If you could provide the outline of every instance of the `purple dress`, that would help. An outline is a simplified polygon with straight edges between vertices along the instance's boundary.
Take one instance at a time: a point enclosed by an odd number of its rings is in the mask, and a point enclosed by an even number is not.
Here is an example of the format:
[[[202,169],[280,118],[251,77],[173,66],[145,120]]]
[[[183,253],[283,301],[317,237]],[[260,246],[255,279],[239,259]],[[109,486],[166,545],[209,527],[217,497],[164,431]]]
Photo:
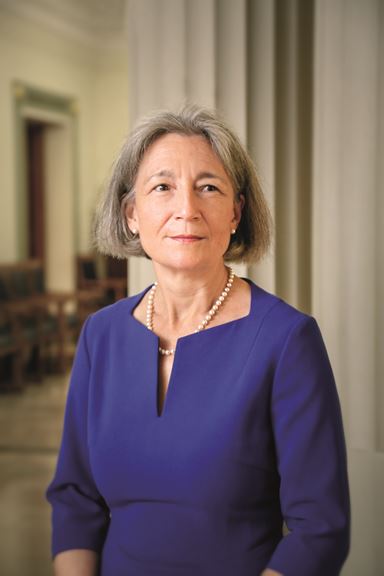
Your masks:
[[[251,288],[251,310],[248,316],[178,339],[168,390],[161,415],[157,407],[158,369],[158,337],[133,317],[132,312],[145,292],[103,309],[89,318],[82,331],[73,368],[65,418],[63,437],[56,473],[46,493],[53,509],[53,555],[69,549],[84,548],[101,553],[101,576],[258,576],[267,566],[287,576],[337,576],[347,555],[349,544],[349,498],[344,437],[337,393],[327,354],[316,321],[250,282]],[[289,535],[282,536],[283,519],[288,527]]]

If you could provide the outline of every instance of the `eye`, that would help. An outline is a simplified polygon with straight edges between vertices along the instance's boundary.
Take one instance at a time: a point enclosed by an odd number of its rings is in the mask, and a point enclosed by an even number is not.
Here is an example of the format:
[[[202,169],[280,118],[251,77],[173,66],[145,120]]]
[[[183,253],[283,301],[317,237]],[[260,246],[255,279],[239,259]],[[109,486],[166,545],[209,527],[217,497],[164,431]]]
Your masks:
[[[211,184],[207,184],[203,186],[202,186],[201,190],[204,192],[219,192],[219,190],[215,185]]]
[[[161,192],[168,191],[170,189],[169,185],[162,183],[160,184],[159,184],[153,189],[156,191]]]

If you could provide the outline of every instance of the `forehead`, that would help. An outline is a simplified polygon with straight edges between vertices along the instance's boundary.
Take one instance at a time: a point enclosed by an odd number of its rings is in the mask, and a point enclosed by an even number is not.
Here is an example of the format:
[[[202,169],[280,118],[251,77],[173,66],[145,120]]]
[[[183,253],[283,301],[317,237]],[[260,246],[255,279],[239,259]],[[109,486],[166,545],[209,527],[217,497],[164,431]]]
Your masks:
[[[192,169],[195,167],[199,169],[215,169],[221,173],[225,173],[225,169],[223,163],[214,151],[207,139],[199,135],[187,135],[172,133],[162,136],[152,143],[146,151],[143,156],[139,166],[138,174],[149,171],[161,169],[176,169],[181,166],[188,165]]]

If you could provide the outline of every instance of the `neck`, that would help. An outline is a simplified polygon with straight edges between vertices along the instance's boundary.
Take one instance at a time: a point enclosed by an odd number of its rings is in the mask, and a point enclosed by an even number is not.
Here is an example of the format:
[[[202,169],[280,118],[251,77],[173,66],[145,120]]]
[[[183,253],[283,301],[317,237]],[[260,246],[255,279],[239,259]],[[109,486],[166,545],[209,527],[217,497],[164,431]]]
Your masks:
[[[229,272],[222,261],[215,266],[202,272],[168,271],[155,266],[155,270],[158,282],[155,307],[156,315],[162,319],[172,330],[185,329],[187,326],[197,324],[210,308],[226,284]]]

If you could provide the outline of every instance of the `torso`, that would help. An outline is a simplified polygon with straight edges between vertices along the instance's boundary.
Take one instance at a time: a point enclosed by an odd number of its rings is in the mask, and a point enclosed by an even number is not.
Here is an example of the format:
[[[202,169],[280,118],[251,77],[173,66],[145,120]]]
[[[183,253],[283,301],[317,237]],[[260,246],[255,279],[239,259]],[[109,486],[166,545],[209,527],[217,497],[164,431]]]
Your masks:
[[[86,403],[87,431],[84,427],[84,412],[79,413],[79,425],[87,436],[92,473],[98,488],[111,510],[112,521],[103,550],[102,574],[126,574],[127,568],[134,573],[139,567],[150,572],[154,565],[163,567],[165,573],[182,571],[189,575],[204,573],[249,576],[263,571],[280,535],[281,516],[278,504],[279,484],[270,413],[270,405],[276,367],[287,340],[298,320],[298,314],[254,285],[250,283],[252,298],[250,314],[243,301],[242,319],[230,320],[229,309],[223,307],[221,321],[197,335],[179,339],[166,398],[160,418],[157,408],[157,392],[160,388],[155,374],[158,362],[157,339],[133,313],[146,292],[122,301],[93,315],[88,323],[81,350],[85,360],[76,364],[81,374],[91,365],[90,379],[76,375],[76,389]]]
[[[245,281],[236,277],[231,293],[222,309],[212,320],[207,328],[230,322],[248,315],[250,310],[251,302],[251,292],[250,285]],[[159,414],[161,414],[166,396],[173,365],[174,355],[165,356],[161,355],[159,358],[159,369],[158,380],[159,384],[158,395],[158,408]],[[169,335],[169,330],[160,327],[160,330],[155,327],[155,332],[159,337],[163,346],[167,347],[176,345],[177,338],[185,334],[177,334]],[[144,324],[146,323],[146,311],[148,296],[148,292],[134,310],[133,315],[137,320]]]

